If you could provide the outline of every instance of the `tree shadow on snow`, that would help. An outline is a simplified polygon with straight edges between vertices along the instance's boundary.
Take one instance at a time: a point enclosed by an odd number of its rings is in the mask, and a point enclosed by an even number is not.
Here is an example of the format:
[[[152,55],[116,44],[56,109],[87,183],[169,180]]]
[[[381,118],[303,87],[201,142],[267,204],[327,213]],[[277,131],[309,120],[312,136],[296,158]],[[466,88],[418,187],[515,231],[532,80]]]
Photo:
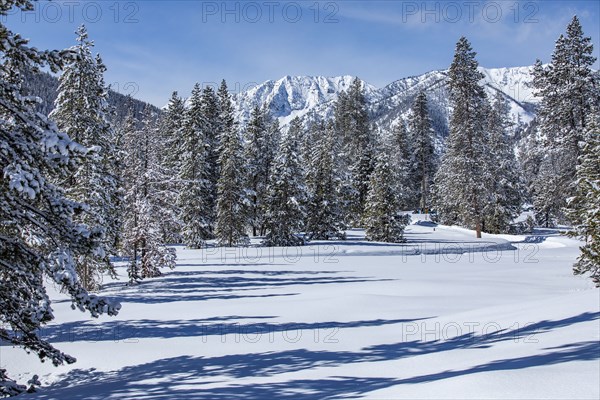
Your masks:
[[[186,301],[226,300],[269,297],[296,296],[300,286],[311,285],[336,284],[345,284],[388,281],[393,279],[376,279],[371,277],[351,276],[344,274],[344,271],[282,271],[207,270],[203,271],[176,271],[167,273],[160,277],[143,281],[136,285],[129,286],[116,282],[104,284],[102,294],[111,299],[123,303],[140,303],[147,304],[164,303]],[[71,302],[67,299],[54,301],[54,303]]]
[[[157,360],[143,365],[128,366],[118,371],[104,372],[93,370],[74,370],[66,374],[62,380],[44,389],[33,397],[41,399],[101,399],[132,398],[150,400],[177,398],[194,399],[270,398],[281,399],[326,399],[357,398],[375,390],[382,389],[397,385],[429,382],[484,372],[512,370],[577,361],[600,360],[600,343],[596,341],[581,342],[543,349],[543,353],[507,359],[501,359],[459,370],[449,370],[418,376],[410,376],[410,370],[398,371],[398,378],[335,376],[319,379],[292,379],[282,382],[277,375],[322,367],[331,367],[366,362],[388,361],[460,349],[485,349],[498,342],[511,341],[526,335],[532,335],[570,326],[574,324],[598,320],[600,313],[584,313],[576,316],[554,321],[541,321],[517,330],[502,330],[485,335],[466,334],[443,340],[421,341],[417,340],[367,347],[357,351],[335,351],[298,349],[282,351],[209,357],[182,356]],[[256,383],[244,383],[243,378],[261,378],[275,377],[276,382]],[[354,323],[363,327],[365,321]]]
[[[279,338],[288,338],[288,340],[299,340],[302,336],[312,338],[319,334],[322,340],[334,340],[336,334],[340,329],[353,328],[362,328],[414,322],[422,319],[373,320],[341,322],[334,321],[309,323],[303,322],[281,323],[257,322],[246,322],[250,320],[277,318],[274,316],[230,316],[202,319],[168,320],[147,320],[109,321],[97,324],[92,321],[79,321],[47,326],[39,332],[39,336],[50,343],[71,342],[95,342],[112,341],[116,343],[137,343],[141,340],[161,338],[166,339],[178,337],[196,337],[200,346],[204,343],[223,343],[227,341],[262,340],[270,340],[275,335]],[[234,335],[229,338],[225,335]]]

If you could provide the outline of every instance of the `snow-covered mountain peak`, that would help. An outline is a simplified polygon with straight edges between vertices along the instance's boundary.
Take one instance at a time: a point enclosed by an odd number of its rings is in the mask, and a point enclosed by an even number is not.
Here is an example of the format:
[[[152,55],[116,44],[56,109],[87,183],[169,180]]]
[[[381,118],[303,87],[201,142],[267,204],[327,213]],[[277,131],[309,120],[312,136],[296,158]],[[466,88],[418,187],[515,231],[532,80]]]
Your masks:
[[[278,118],[283,125],[287,124],[295,117],[301,117],[324,104],[334,102],[340,93],[346,91],[351,85],[355,77],[349,75],[333,77],[311,76],[285,76],[277,80],[269,80],[235,96],[238,118],[242,121],[247,121],[254,106],[266,104],[270,109],[274,116]],[[362,83],[367,94],[377,92],[376,88],[364,82]]]
[[[334,77],[312,76],[288,76],[275,80],[269,80],[235,96],[236,114],[239,121],[243,124],[249,120],[253,107],[266,105],[284,128],[294,117],[304,117],[310,114],[322,118],[330,118],[333,114],[333,106],[340,93],[349,89],[355,77],[348,75]],[[363,81],[367,103],[373,122],[379,129],[386,130],[401,119],[405,119],[412,102],[419,91],[424,90],[428,95],[435,122],[440,129],[442,137],[449,117],[449,101],[447,89],[448,70],[438,70],[397,80],[382,88],[377,88]],[[503,68],[479,68],[484,76],[482,83],[490,97],[498,90],[505,94],[510,103],[512,120],[516,122],[529,122],[533,117],[533,105],[539,101],[534,95],[531,86],[533,66]]]

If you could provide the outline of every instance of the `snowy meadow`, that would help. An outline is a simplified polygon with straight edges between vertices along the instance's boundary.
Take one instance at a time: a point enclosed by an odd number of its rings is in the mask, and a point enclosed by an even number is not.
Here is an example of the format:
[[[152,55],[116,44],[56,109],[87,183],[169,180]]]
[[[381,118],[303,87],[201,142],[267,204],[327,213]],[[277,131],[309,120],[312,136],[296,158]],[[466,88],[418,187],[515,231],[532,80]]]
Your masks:
[[[52,294],[57,320],[43,329],[40,336],[78,359],[77,364],[55,368],[6,345],[2,347],[2,360],[22,382],[37,372],[45,390],[25,398],[47,399],[288,398],[311,399],[357,398],[598,398],[600,312],[597,291],[588,279],[574,276],[565,267],[577,257],[579,242],[546,230],[527,236],[485,235],[482,242],[473,240],[473,233],[457,227],[436,226],[417,218],[406,229],[407,244],[392,244],[365,242],[363,230],[349,230],[346,242],[318,242],[298,248],[208,248],[200,251],[177,247],[178,265],[173,271],[130,288],[124,285],[128,278],[124,266],[116,267],[121,281],[106,281],[100,293],[120,301],[124,309],[114,318],[91,319],[70,309],[69,299],[57,292]]]

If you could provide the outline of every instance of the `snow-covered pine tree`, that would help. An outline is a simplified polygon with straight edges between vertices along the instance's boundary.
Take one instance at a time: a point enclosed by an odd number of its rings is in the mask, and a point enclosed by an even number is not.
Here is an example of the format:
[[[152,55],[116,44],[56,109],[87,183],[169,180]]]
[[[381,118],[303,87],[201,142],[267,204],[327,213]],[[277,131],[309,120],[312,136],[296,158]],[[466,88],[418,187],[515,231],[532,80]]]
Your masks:
[[[99,54],[96,54],[96,64],[98,68],[100,86],[105,88],[104,98],[106,107],[106,116],[110,128],[107,132],[107,140],[100,146],[103,154],[103,165],[106,169],[107,191],[106,197],[110,206],[108,210],[111,214],[105,218],[106,231],[105,232],[105,239],[109,246],[110,252],[117,252],[120,247],[122,238],[124,192],[123,183],[120,178],[123,155],[120,133],[118,129],[119,122],[114,122],[116,119],[116,107],[108,104],[109,94],[107,88],[104,84],[104,75],[106,68]]]
[[[427,97],[424,91],[420,91],[415,100],[412,106],[409,121],[410,142],[412,151],[412,169],[411,173],[412,185],[415,191],[417,207],[426,214],[430,208],[430,189],[436,169],[435,149],[433,143],[433,136],[434,134],[430,117]]]
[[[522,180],[526,191],[523,193],[525,202],[532,203],[532,197],[533,185],[537,178],[544,155],[543,148],[540,143],[540,139],[538,134],[538,120],[534,118],[522,134],[521,138],[518,142],[517,155],[517,159]]]
[[[253,236],[263,235],[265,228],[265,203],[267,195],[267,187],[269,179],[269,173],[273,161],[276,148],[274,148],[272,127],[269,122],[271,122],[267,110],[259,107],[255,106],[252,112],[250,121],[246,127],[245,136],[244,157],[246,164],[247,181],[246,186],[249,190],[249,194],[250,202],[248,212],[249,221],[252,228]]]
[[[207,165],[208,187],[209,196],[207,204],[209,231],[214,235],[214,228],[216,217],[217,188],[219,173],[218,163],[220,143],[220,133],[222,128],[222,124],[220,116],[219,100],[213,88],[208,85],[202,90],[202,115],[204,123],[203,132],[208,146],[207,155]]]
[[[175,268],[176,257],[174,249],[167,247],[164,241],[162,225],[165,221],[164,199],[162,190],[164,178],[160,169],[159,154],[162,149],[160,139],[160,130],[157,125],[157,116],[147,107],[144,111],[141,126],[129,115],[123,133],[123,145],[126,156],[123,168],[123,179],[125,190],[124,215],[123,253],[130,258],[129,273],[130,282],[134,283],[143,278],[159,276],[161,268]]]
[[[218,91],[222,125],[221,136],[221,142],[219,152],[219,164],[220,174],[217,186],[218,194],[215,233],[219,245],[226,246],[246,245],[250,242],[246,232],[248,220],[246,212],[248,203],[245,187],[243,148],[242,141],[234,119],[232,102],[224,79]]]
[[[303,133],[300,137],[300,151],[302,163],[305,167],[307,167],[311,161],[312,155],[317,137],[323,133],[321,129],[322,125],[317,116],[314,120],[308,119],[308,123],[306,125]],[[308,172],[310,168],[304,168],[305,174],[305,179]]]
[[[189,102],[189,106],[186,110],[180,134],[181,141],[179,154],[178,197],[177,202],[182,229],[183,242],[190,248],[201,248],[207,239],[213,237],[210,230],[211,208],[211,195],[209,161],[210,140],[205,131],[207,125],[203,108],[202,90],[198,83],[193,88]]]
[[[357,226],[361,224],[364,213],[364,207],[368,190],[370,175],[373,169],[373,136],[369,124],[369,119],[364,92],[360,79],[355,78],[347,92],[340,95],[336,103],[335,116],[336,128],[341,139],[341,168],[344,173],[342,177],[344,181],[343,190],[344,196],[343,205],[345,209],[346,219],[349,223]]]
[[[592,107],[599,104],[598,88],[591,68],[596,59],[593,55],[593,47],[590,37],[585,37],[579,20],[575,15],[569,24],[565,35],[561,35],[556,42],[550,65],[545,68],[538,59],[534,69],[534,86],[537,96],[541,97],[538,115],[540,132],[545,139],[543,153],[545,154],[538,178],[533,186],[534,200],[537,221],[547,226],[566,221],[563,212],[567,198],[572,197],[575,189],[576,169],[586,123]]]
[[[100,59],[92,55],[93,42],[89,40],[86,28],[82,24],[77,31],[77,45],[70,49],[76,56],[73,61],[67,64],[59,80],[58,96],[55,102],[55,108],[49,117],[56,121],[59,129],[65,132],[76,141],[90,150],[88,155],[80,164],[76,172],[65,182],[68,197],[87,205],[86,211],[76,217],[78,221],[98,228],[103,234],[102,247],[95,255],[77,260],[77,269],[82,283],[88,290],[97,289],[102,275],[107,272],[114,273],[109,256],[115,254],[120,234],[119,212],[121,191],[119,179],[116,175],[114,133],[108,119],[109,109],[103,75],[105,68]]]
[[[562,210],[564,209],[563,194],[564,189],[562,177],[557,172],[559,162],[555,156],[545,154],[541,163],[535,180],[531,189],[535,214],[535,220],[537,224],[546,228],[556,226],[559,220],[564,220]]]
[[[161,122],[161,140],[164,144],[165,150],[161,157],[161,164],[166,168],[172,171],[177,171],[179,164],[179,150],[181,146],[181,129],[183,125],[185,116],[185,101],[179,96],[177,91],[174,91],[171,96],[164,112]]]
[[[157,144],[160,148],[157,152],[159,168],[158,169],[163,180],[158,184],[162,195],[162,205],[161,209],[165,218],[161,225],[162,233],[164,243],[180,243],[182,239],[181,236],[181,221],[178,219],[180,214],[177,206],[178,192],[178,178],[181,165],[180,154],[179,154],[182,144],[182,140],[181,136],[185,115],[185,101],[179,96],[177,91],[173,92],[166,109],[162,114],[159,122],[160,134],[156,138]]]
[[[4,17],[15,7],[24,11],[33,11],[33,3],[26,0],[5,0],[0,3],[0,116],[0,210],[0,339],[38,355],[42,361],[49,360],[55,365],[75,362],[74,358],[61,352],[39,336],[40,329],[54,319],[50,299],[46,291],[45,279],[50,279],[70,295],[74,307],[88,312],[94,317],[104,314],[116,315],[120,307],[103,298],[88,294],[76,273],[76,260],[81,257],[85,258],[102,249],[101,233],[75,221],[74,215],[83,211],[84,206],[66,197],[64,189],[54,182],[63,182],[78,168],[78,162],[86,157],[87,150],[57,129],[56,125],[34,109],[39,99],[22,95],[22,72],[29,70],[37,71],[45,64],[55,73],[67,62],[72,62],[75,56],[72,52],[41,51],[28,46],[28,41],[1,24]],[[6,371],[0,368],[0,397],[18,394],[28,389],[8,378]]]
[[[267,170],[270,176],[271,171],[279,144],[282,137],[281,128],[278,118],[273,117],[273,116],[267,107],[263,108],[265,115],[265,120],[267,127]]]
[[[304,244],[304,240],[295,235],[302,230],[305,214],[304,205],[306,201],[306,188],[304,184],[304,172],[302,166],[299,149],[299,142],[303,129],[302,121],[296,117],[291,123],[287,132],[281,140],[271,171],[267,190],[266,207],[266,236],[263,244],[267,246],[294,246]]]
[[[305,226],[305,237],[309,240],[316,240],[345,239],[344,210],[342,206],[342,180],[338,175],[340,171],[338,160],[339,146],[336,136],[337,130],[334,124],[319,122],[319,129],[315,128],[316,137],[314,141],[315,145],[308,166],[309,171],[306,180],[309,198],[306,209],[307,215]]]
[[[372,241],[399,243],[404,241],[403,236],[404,228],[408,222],[406,217],[400,215],[400,206],[394,183],[398,181],[398,177],[394,168],[391,155],[391,149],[379,149],[376,159],[374,170],[370,177],[369,189],[365,207],[365,217],[366,239]]]
[[[581,253],[574,267],[574,274],[589,274],[596,286],[600,287],[600,113],[596,110],[589,118],[584,136],[583,144],[577,168],[575,196],[569,199],[567,212],[570,219],[575,225],[571,235],[585,240],[585,245],[581,247]]]
[[[450,123],[450,134],[447,140],[447,147],[437,174],[434,179],[435,192],[434,205],[438,212],[442,223],[447,224],[459,224],[475,230],[477,238],[481,237],[484,214],[484,208],[489,192],[488,182],[490,182],[489,165],[486,161],[488,156],[486,116],[489,107],[484,90],[478,83],[484,76],[477,70],[478,64],[470,44],[465,37],[461,37],[456,46],[454,58],[449,70],[449,84],[452,112]]]
[[[509,120],[509,106],[504,94],[499,91],[495,95],[494,102],[488,116],[489,148],[489,168],[492,179],[490,183],[491,192],[484,211],[484,231],[490,233],[508,233],[511,223],[520,213],[524,188],[520,177],[514,152],[509,143],[507,131],[511,124]]]
[[[415,205],[415,191],[411,184],[414,181],[411,166],[412,154],[412,146],[410,145],[408,133],[403,121],[399,121],[397,125],[393,128],[390,135],[384,139],[385,149],[390,152],[390,165],[396,177],[393,183],[399,207],[406,210],[413,208]]]

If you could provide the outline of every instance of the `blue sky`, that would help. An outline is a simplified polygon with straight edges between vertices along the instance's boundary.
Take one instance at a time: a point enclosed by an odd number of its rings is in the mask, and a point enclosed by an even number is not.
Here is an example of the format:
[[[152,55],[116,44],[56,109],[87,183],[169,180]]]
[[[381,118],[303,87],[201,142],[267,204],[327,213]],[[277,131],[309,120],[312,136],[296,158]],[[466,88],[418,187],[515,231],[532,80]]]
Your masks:
[[[442,1],[434,2],[412,1],[229,1],[161,0],[109,1],[40,1],[35,12],[25,13],[16,12],[5,18],[5,22],[13,31],[20,32],[37,48],[62,49],[75,44],[74,31],[79,24],[85,23],[108,68],[105,80],[117,90],[161,106],[165,104],[174,89],[187,96],[195,82],[206,84],[226,79],[234,92],[269,79],[277,79],[286,75],[355,75],[378,87],[401,78],[448,67],[451,62],[455,43],[464,34],[478,53],[478,60],[483,67],[494,67],[530,65],[538,58],[548,62],[556,39],[574,14],[580,16],[586,35],[593,37],[595,57],[600,58],[600,1]]]

